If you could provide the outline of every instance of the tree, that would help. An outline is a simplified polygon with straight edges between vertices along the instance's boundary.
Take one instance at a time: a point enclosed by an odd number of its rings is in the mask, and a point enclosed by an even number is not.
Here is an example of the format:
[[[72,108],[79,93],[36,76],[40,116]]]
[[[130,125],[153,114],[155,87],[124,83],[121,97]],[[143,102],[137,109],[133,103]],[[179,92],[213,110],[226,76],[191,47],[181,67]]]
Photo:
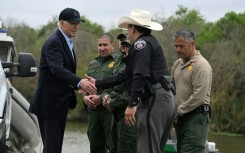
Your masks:
[[[198,10],[190,10],[180,5],[179,8],[174,15],[166,19],[158,18],[158,19],[165,29],[163,31],[153,32],[152,33],[158,40],[164,51],[167,61],[169,69],[169,72],[174,61],[178,58],[174,46],[173,36],[174,32],[182,28],[188,28],[193,30],[196,34],[197,48],[210,63],[213,69],[213,80],[211,96],[212,115],[210,131],[245,133],[245,77],[245,73],[244,69],[245,65],[245,44],[242,42],[245,42],[245,13],[228,12],[221,19],[214,23],[205,21],[205,20]],[[39,29],[33,29],[24,23],[19,23],[14,20],[9,20],[5,23],[9,28],[9,33],[16,41],[16,46],[17,50],[25,51],[33,53],[37,60],[37,63],[39,63],[40,50],[44,42],[47,38],[57,27],[57,17],[54,17],[50,22]],[[97,56],[97,40],[99,35],[105,31],[102,26],[92,22],[84,17],[86,22],[81,24],[80,30],[75,40],[74,46],[76,51],[76,55],[78,60],[77,67],[78,65],[77,72],[78,76],[82,77],[86,71],[89,63],[93,58]],[[31,99],[37,83],[37,77],[23,80],[14,79],[14,86],[29,100]],[[78,105],[75,110],[70,113],[71,116],[81,119],[83,110],[83,105],[79,96],[77,96],[78,101]],[[116,29],[111,29],[109,32],[116,38],[117,35],[123,31]]]
[[[202,49],[207,51],[208,58],[213,68],[213,77],[212,94],[213,120],[212,130],[219,131],[227,131],[237,133],[245,133],[245,105],[244,101],[245,97],[243,93],[244,93],[245,89],[245,78],[243,77],[245,74],[244,70],[245,64],[244,60],[245,58],[245,46],[243,42],[245,37],[245,13],[237,14],[233,12],[228,12],[225,16],[216,22],[217,23],[210,24],[208,28],[204,28],[200,34],[198,40],[200,40]]]

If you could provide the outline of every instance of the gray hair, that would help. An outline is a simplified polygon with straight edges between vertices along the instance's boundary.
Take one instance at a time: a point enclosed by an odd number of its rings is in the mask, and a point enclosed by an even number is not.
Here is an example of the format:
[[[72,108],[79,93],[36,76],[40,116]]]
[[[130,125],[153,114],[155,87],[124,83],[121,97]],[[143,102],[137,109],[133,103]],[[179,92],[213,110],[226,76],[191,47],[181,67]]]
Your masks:
[[[177,31],[176,31],[173,37],[174,41],[175,40],[180,37],[182,37],[188,42],[195,41],[195,36],[194,32],[189,29],[181,29]]]
[[[57,23],[57,25],[60,29],[61,26],[59,25],[61,24],[59,20]]]

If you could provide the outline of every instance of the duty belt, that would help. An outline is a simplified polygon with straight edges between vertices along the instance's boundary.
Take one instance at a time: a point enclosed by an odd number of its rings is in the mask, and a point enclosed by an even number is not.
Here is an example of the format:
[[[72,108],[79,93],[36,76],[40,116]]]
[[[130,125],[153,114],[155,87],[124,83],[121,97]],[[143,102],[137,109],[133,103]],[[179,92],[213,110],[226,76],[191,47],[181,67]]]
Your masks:
[[[166,87],[168,86],[163,86],[163,85],[162,81],[161,83],[157,83],[152,85],[153,90],[157,90],[158,89],[163,88],[167,91],[171,91],[174,95],[176,94],[175,91],[175,89],[171,87],[171,88]]]
[[[197,114],[201,113],[204,114],[208,114],[208,112],[211,118],[211,109],[210,105],[206,104],[202,104],[204,105],[199,106],[190,112],[189,112],[183,115],[185,116],[186,115]]]
[[[209,114],[209,118],[211,118],[211,108],[208,104],[204,104],[200,106],[199,106],[190,112],[186,113],[181,116],[178,116],[173,123],[176,127],[176,125],[181,125],[184,121],[185,119],[192,115],[201,113],[205,115],[208,114]]]

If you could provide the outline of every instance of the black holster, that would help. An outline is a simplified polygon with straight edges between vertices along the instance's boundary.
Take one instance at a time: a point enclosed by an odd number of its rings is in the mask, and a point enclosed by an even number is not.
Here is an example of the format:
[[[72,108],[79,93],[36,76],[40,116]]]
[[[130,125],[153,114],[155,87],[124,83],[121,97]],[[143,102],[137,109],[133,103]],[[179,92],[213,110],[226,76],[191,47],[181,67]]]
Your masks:
[[[170,80],[169,76],[161,76],[159,79],[159,81],[164,89],[167,91],[171,90],[170,91],[174,94],[172,95],[176,95],[175,87],[174,86],[170,81]]]
[[[141,100],[142,103],[148,106],[149,104],[149,98],[153,96],[154,94],[155,96],[155,90],[153,88],[152,84],[147,80],[146,79],[146,84],[143,91],[142,95]]]

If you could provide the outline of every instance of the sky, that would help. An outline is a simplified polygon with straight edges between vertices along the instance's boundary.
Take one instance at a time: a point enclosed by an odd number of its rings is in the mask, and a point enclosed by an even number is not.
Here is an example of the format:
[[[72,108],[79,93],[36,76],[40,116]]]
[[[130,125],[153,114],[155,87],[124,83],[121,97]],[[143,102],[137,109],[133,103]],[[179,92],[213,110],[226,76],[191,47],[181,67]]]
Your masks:
[[[101,25],[107,30],[111,28],[117,27],[118,20],[123,16],[129,16],[132,9],[141,9],[149,11],[154,16],[158,16],[166,18],[175,14],[178,9],[178,5],[181,5],[189,9],[194,9],[199,10],[200,14],[206,19],[206,21],[214,22],[222,17],[228,12],[233,11],[237,13],[241,13],[245,12],[245,0],[2,0],[0,3],[0,18],[3,22],[9,19],[13,19],[19,22],[24,22],[31,27],[37,29],[46,24],[55,17],[58,17],[59,14],[64,8],[69,7],[77,9],[82,17],[83,15],[91,21],[97,23]]]

